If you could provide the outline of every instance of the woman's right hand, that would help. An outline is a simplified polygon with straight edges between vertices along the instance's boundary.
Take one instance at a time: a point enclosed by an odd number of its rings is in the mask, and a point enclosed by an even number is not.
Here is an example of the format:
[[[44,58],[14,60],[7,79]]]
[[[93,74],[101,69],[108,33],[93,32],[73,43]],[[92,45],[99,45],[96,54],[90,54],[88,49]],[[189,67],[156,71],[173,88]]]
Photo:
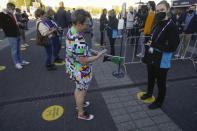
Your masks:
[[[98,53],[97,56],[98,58],[102,57],[105,53]]]

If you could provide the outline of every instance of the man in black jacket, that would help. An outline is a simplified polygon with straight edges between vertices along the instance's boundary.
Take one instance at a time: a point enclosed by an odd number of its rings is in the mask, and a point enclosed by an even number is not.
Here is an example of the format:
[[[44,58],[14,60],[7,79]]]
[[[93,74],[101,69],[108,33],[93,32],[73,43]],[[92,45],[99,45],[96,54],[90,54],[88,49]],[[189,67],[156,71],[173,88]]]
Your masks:
[[[180,26],[182,30],[182,34],[180,39],[181,39],[182,44],[180,49],[177,55],[174,56],[184,58],[187,50],[188,45],[189,46],[191,38],[193,33],[197,32],[197,14],[195,13],[196,9],[196,7],[197,6],[193,5],[191,6],[190,6],[189,10],[182,14],[178,21],[179,22],[179,26]]]
[[[103,9],[103,12],[100,18],[100,26],[101,38],[100,42],[101,46],[103,46],[104,34],[105,36],[104,31],[104,30],[108,23],[108,21],[106,17],[107,13],[107,10],[105,9]]]
[[[0,13],[0,28],[1,26],[4,32],[6,37],[7,37],[11,47],[11,55],[16,68],[18,69],[22,69],[23,67],[21,66],[29,64],[29,62],[22,60],[21,56],[21,52],[20,47],[21,49],[20,37],[20,33],[19,28],[18,26],[22,24],[19,22],[17,22],[17,20],[14,14],[15,6],[14,4],[10,3],[7,4],[7,9]]]
[[[69,24],[68,15],[66,11],[64,9],[64,3],[62,2],[60,2],[60,6],[57,12],[54,17],[55,17],[55,20],[59,27],[61,27],[63,31],[60,35],[60,39],[58,51],[56,52],[60,52],[61,49],[62,39],[63,36],[66,36],[68,29]],[[55,58],[55,63],[56,61],[60,61],[63,59],[59,58]]]

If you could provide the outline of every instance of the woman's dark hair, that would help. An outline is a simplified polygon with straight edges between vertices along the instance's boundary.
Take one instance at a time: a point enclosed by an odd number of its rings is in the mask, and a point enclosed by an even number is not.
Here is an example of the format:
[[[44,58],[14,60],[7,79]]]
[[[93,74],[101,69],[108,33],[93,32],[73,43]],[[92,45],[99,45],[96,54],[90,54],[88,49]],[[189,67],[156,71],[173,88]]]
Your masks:
[[[154,1],[148,1],[148,3],[152,9],[154,12],[156,8],[156,5]]]
[[[21,13],[21,10],[18,8],[15,9],[17,13]]]
[[[147,5],[142,5],[141,10],[143,14],[144,12],[144,14],[148,12],[148,8]]]
[[[107,9],[103,9],[102,14],[104,14],[105,10],[107,13]]]
[[[15,7],[15,5],[13,3],[9,2],[8,4],[7,2],[7,7]]]
[[[35,17],[38,18],[39,18],[45,14],[45,12],[40,8],[38,8],[35,12]]]
[[[90,15],[89,12],[88,12],[83,9],[78,9],[73,13],[72,13],[71,17],[72,23],[76,25],[79,21],[80,24],[83,24],[88,16],[90,19]]]

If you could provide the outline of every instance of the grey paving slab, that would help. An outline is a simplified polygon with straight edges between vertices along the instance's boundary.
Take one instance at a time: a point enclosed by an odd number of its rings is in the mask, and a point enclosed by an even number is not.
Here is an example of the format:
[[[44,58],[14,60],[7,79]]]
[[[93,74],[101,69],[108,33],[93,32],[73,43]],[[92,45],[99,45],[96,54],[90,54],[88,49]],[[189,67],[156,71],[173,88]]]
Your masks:
[[[164,115],[160,115],[152,117],[150,118],[157,124],[169,122],[173,122],[172,121],[167,115],[163,114]]]
[[[109,99],[105,99],[105,102],[108,104],[115,103],[119,103],[121,101],[117,98],[113,98]]]
[[[123,96],[119,97],[120,101],[123,102],[128,101],[132,101],[133,99],[133,97],[129,95],[125,96]]]
[[[117,124],[124,123],[122,122],[127,122],[132,120],[129,115],[125,114],[127,115],[122,115],[113,117],[114,122]]]
[[[138,106],[130,106],[126,107],[126,110],[130,113],[136,112],[143,111],[143,108],[141,106],[137,105]]]
[[[121,103],[111,103],[113,104],[109,104],[107,105],[109,110],[118,109],[119,108],[123,108],[123,104]]]
[[[131,121],[129,122],[127,122],[121,123],[117,125],[118,131],[137,131],[138,130],[135,124]]]
[[[135,106],[139,104],[134,100],[130,101],[123,102],[123,106],[126,107],[131,106]]]
[[[139,131],[159,131],[159,128],[156,126],[149,126],[151,127],[147,127],[139,129]]]
[[[160,131],[182,131],[176,124],[169,122],[171,123],[167,123],[159,124],[158,126],[160,129]]]
[[[151,117],[159,115],[163,115],[165,113],[160,109],[157,109],[153,110],[146,110],[146,113]]]
[[[142,119],[136,120],[134,121],[137,127],[139,128],[148,127],[146,126],[151,126],[155,125],[153,121],[149,118],[144,118],[146,119]]]
[[[136,120],[144,118],[148,118],[148,115],[143,111],[139,111],[141,112],[136,112],[130,113],[130,117],[131,116],[133,120]]]
[[[124,108],[117,108],[119,109],[110,110],[111,116],[113,117],[123,115],[127,115],[127,113]]]

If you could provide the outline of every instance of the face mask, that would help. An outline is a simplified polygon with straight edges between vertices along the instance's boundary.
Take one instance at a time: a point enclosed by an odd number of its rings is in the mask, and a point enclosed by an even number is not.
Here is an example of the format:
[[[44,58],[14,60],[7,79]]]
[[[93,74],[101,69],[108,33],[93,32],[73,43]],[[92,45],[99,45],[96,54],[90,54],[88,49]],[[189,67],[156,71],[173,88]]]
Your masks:
[[[193,10],[189,10],[189,12],[191,15],[194,11]]]
[[[9,12],[13,14],[14,12],[14,10],[9,10]]]
[[[155,15],[157,16],[155,16],[158,21],[162,21],[166,16],[166,12],[160,12]]]

